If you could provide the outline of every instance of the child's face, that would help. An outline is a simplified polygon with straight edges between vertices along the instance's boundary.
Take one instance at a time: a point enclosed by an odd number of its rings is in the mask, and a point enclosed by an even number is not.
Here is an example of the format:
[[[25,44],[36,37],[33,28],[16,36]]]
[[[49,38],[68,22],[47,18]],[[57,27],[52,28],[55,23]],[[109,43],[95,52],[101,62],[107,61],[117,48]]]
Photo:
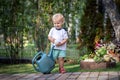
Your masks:
[[[63,24],[63,21],[60,19],[55,19],[57,20],[53,20],[53,22],[54,26],[58,29],[61,29]]]

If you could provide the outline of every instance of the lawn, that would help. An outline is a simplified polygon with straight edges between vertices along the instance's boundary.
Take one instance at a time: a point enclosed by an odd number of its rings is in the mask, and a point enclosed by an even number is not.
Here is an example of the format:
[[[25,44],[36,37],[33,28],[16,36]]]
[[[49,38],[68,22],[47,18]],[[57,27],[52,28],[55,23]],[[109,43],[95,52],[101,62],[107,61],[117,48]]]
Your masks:
[[[0,73],[12,74],[17,73],[39,73],[35,71],[32,65],[33,64],[18,64],[10,65],[4,64],[0,64],[1,65],[0,68]],[[120,71],[120,63],[117,63],[117,66],[113,68],[102,69],[90,70],[85,70],[81,69],[79,64],[75,64],[65,63],[65,67],[68,73],[69,72],[89,72],[87,71],[93,72],[100,71],[98,72],[105,71]],[[51,72],[53,73],[57,73],[58,71],[58,65],[57,63],[53,71]]]
[[[66,59],[67,62],[65,62],[65,67],[68,73],[69,72],[87,72],[88,71],[92,72],[95,71],[93,72],[98,71],[120,71],[120,63],[117,63],[117,66],[113,68],[102,69],[92,70],[84,70],[80,68],[80,65],[78,61],[79,61],[79,53],[78,55],[79,51],[80,50],[75,49],[77,48],[77,45],[69,45],[67,51],[67,55]],[[0,73],[7,73],[11,74],[18,73],[38,73],[40,72],[36,72],[33,67],[32,64],[10,64],[12,65],[8,64],[0,64]],[[57,73],[58,71],[58,64],[56,64],[54,70],[53,69],[52,73]],[[77,62],[68,63],[68,61],[67,60],[74,60]],[[29,58],[31,56],[32,58],[35,54],[34,55],[32,51],[31,54],[29,53]],[[28,55],[27,56],[28,53],[26,52],[27,57]],[[25,54],[24,55],[25,57]]]

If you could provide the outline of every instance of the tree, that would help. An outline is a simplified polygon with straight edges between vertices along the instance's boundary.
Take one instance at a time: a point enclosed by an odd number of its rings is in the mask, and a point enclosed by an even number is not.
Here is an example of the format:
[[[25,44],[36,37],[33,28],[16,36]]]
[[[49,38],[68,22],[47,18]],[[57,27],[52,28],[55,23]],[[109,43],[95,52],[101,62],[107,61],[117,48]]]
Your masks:
[[[117,41],[120,42],[120,16],[118,12],[118,10],[114,1],[112,0],[103,0],[103,3],[105,7],[105,10],[111,21],[113,28],[115,32],[115,36]]]

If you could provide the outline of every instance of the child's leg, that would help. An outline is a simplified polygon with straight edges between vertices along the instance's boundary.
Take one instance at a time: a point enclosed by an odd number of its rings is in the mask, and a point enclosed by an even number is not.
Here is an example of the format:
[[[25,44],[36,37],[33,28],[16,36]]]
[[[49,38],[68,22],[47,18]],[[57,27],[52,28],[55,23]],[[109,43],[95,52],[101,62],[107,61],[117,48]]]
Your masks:
[[[59,62],[59,68],[63,68],[64,66],[64,59],[65,58],[62,57],[58,58]]]
[[[59,68],[59,72],[61,73],[65,73],[66,71],[64,69],[64,57],[66,57],[66,52],[62,50],[53,50],[53,54],[54,60],[57,60],[58,58]]]
[[[62,68],[64,67],[64,57],[66,57],[66,51],[64,50],[60,50],[58,58],[59,63],[59,67]]]
[[[63,57],[59,57],[58,61],[59,59],[59,72],[61,73],[65,73],[66,72],[64,68],[64,58]]]

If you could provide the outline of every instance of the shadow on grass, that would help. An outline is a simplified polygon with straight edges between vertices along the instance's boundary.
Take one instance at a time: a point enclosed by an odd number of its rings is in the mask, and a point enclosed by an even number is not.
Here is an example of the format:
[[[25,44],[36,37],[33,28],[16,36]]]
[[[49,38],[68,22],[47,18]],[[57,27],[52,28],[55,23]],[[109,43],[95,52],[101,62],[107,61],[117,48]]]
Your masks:
[[[32,64],[15,64],[9,65],[11,64],[7,65],[9,64],[2,64],[2,66],[0,66],[0,74],[5,73],[5,74],[9,74],[22,73],[36,73],[36,72],[32,66]]]

